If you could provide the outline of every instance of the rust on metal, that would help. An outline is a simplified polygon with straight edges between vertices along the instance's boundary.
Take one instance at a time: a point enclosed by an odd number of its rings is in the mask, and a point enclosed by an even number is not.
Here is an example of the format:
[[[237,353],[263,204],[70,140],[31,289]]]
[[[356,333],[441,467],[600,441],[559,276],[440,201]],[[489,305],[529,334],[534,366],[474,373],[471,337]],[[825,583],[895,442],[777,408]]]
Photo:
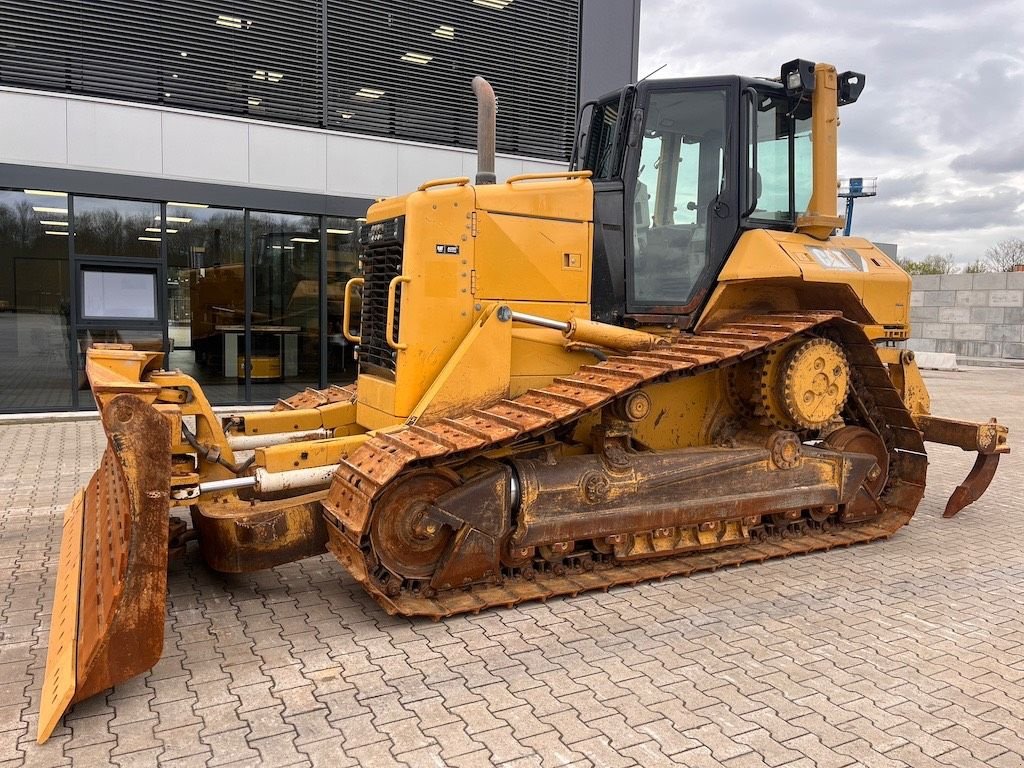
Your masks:
[[[696,335],[681,335],[657,349],[618,356],[553,380],[549,386],[452,418],[407,427],[368,440],[341,463],[324,505],[331,551],[390,613],[438,617],[530,600],[863,542],[889,536],[909,520],[923,495],[926,466],[921,432],[902,402],[872,344],[856,325],[827,312],[752,315]],[[758,446],[637,453],[612,424],[592,428],[594,453],[582,456],[560,456],[559,443],[544,437],[591,414],[624,419],[643,412],[642,400],[630,400],[648,385],[716,372],[791,345],[808,334],[832,341],[817,346],[830,352],[823,400],[832,411],[843,407],[857,425],[819,449],[786,438],[786,432],[750,432]],[[459,476],[458,488],[416,488],[397,519],[390,516],[391,497],[406,478],[443,474]],[[399,523],[408,537],[423,536],[424,562],[407,563],[380,542]],[[808,389],[813,389],[815,356],[808,355]],[[532,451],[534,457],[490,459]],[[693,462],[707,471],[694,474]]]
[[[233,496],[216,497],[193,505],[191,509],[194,529],[198,534],[202,556],[207,565],[217,571],[229,573],[253,572],[326,552],[327,532],[320,505],[326,490],[300,496],[268,501],[242,501]]]
[[[978,452],[974,465],[966,478],[953,492],[947,502],[943,517],[950,518],[981,497],[992,482],[1002,454],[1009,453],[1008,428],[997,423],[996,418],[984,423],[967,422],[927,415],[914,415],[915,422],[922,431],[925,441],[960,447],[964,452]]]
[[[915,415],[915,421],[924,434],[925,441],[955,446],[965,451],[992,454],[1008,453],[1010,449],[1007,438],[1008,428],[997,423],[995,419],[985,423],[968,422],[926,415]]]
[[[121,393],[102,403],[101,416],[108,442],[99,468],[66,513],[53,620],[58,650],[47,662],[47,708],[40,711],[39,741],[48,737],[67,705],[82,700],[152,667],[162,653],[166,591],[171,443],[167,420],[141,397]],[[66,662],[73,657],[73,678]],[[73,529],[80,524],[81,536]]]
[[[954,516],[965,507],[980,498],[988,488],[998,467],[1001,453],[978,453],[975,463],[967,477],[953,492],[947,502],[943,517],[950,518]]]

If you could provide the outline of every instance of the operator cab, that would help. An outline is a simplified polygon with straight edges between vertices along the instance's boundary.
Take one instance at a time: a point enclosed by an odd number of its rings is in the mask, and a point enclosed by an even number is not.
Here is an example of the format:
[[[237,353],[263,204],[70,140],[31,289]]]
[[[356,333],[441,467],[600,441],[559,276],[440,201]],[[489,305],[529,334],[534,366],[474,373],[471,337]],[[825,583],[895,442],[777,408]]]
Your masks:
[[[793,230],[812,194],[811,107],[815,64],[798,59],[784,66],[780,81],[733,76],[640,82],[584,105],[572,169],[591,170],[595,194],[594,288],[591,307],[594,319],[617,324],[667,323],[691,328],[739,235],[746,229],[763,228]],[[846,72],[841,76],[840,103],[852,103],[863,88],[863,76]]]

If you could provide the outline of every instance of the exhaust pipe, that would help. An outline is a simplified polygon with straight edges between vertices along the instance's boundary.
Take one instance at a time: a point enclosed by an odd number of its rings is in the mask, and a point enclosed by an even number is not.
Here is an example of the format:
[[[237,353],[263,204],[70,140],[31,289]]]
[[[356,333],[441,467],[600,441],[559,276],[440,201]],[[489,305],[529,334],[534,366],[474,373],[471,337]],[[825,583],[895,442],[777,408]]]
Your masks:
[[[496,141],[496,100],[493,88],[483,77],[475,76],[472,82],[473,89],[477,99],[478,109],[478,137],[477,141],[478,157],[478,167],[475,181],[477,185],[496,184],[495,163]]]

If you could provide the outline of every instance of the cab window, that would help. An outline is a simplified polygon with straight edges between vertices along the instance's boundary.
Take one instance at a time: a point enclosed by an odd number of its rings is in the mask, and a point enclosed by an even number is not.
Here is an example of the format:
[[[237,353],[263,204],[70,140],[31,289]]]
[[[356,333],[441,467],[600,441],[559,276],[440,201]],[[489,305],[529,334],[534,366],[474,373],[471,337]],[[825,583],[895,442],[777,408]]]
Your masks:
[[[759,95],[756,117],[756,146],[749,146],[748,153],[755,200],[749,216],[753,219],[781,222],[793,222],[796,215],[805,211],[809,203],[812,185],[811,120],[795,117],[789,102],[782,96]]]
[[[632,291],[634,302],[639,305],[680,306],[689,303],[708,260],[708,223],[724,189],[727,95],[721,88],[682,91],[652,91],[646,108],[632,219],[634,253]]]

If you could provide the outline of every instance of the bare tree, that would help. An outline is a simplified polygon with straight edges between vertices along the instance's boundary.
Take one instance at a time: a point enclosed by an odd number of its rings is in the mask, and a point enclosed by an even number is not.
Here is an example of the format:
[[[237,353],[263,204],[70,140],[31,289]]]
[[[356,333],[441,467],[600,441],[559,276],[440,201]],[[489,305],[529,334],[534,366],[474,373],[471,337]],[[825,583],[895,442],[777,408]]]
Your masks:
[[[992,270],[991,266],[983,259],[979,259],[966,265],[963,271],[966,274],[975,274],[991,272]]]
[[[897,259],[898,264],[908,273],[914,275],[938,275],[955,273],[957,269],[952,253],[944,255],[936,254],[930,254],[920,261],[904,259]]]
[[[992,271],[1001,272],[1008,272],[1013,271],[1015,266],[1024,264],[1024,239],[1018,238],[1011,238],[1000,242],[986,251],[985,258]]]

